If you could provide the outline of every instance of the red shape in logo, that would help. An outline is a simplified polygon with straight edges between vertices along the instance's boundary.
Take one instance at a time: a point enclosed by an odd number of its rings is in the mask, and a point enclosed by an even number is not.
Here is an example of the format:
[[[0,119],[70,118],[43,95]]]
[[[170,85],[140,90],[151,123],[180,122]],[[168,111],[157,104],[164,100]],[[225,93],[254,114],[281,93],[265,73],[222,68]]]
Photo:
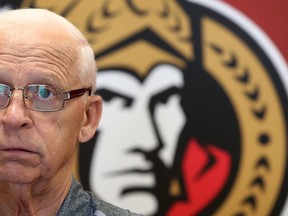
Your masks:
[[[210,144],[205,147],[201,146],[196,139],[191,139],[189,142],[183,158],[182,164],[182,168],[184,183],[185,188],[187,196],[187,201],[177,201],[172,205],[167,214],[167,216],[188,216],[195,215],[208,205],[219,193],[224,186],[227,180],[231,166],[231,157],[228,152]],[[215,161],[208,169],[203,172],[203,170],[207,165],[209,161],[209,155],[213,157]]]

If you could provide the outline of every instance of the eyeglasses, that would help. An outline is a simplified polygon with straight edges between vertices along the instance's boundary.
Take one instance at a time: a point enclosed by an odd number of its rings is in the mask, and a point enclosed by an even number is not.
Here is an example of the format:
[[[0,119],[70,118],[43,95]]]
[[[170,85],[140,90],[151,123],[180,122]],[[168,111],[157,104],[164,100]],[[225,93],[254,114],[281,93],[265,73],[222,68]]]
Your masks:
[[[91,94],[91,88],[85,88],[77,89],[66,92],[60,89],[50,85],[42,84],[32,84],[27,86],[23,88],[12,88],[9,86],[4,84],[0,84],[0,109],[6,108],[9,104],[10,100],[12,96],[12,90],[23,90],[23,99],[25,107],[31,110],[39,111],[44,112],[49,112],[61,110],[64,106],[64,101],[69,100],[73,98],[78,97],[84,95],[88,91],[90,97]]]

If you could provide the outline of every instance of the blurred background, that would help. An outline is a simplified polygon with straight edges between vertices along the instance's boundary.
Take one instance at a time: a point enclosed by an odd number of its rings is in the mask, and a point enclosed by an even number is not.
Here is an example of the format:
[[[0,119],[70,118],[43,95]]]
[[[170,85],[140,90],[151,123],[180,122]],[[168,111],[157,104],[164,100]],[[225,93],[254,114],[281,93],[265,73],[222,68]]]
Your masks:
[[[74,167],[74,174],[87,190],[91,190],[100,198],[117,205],[145,215],[164,216],[185,216],[198,215],[241,216],[288,215],[287,131],[288,115],[288,71],[287,67],[288,49],[287,42],[288,30],[286,22],[288,18],[283,0],[270,1],[202,0],[72,0],[28,0],[18,1],[0,0],[0,12],[21,8],[44,8],[55,12],[71,21],[84,35],[94,50],[96,63],[98,70],[96,94],[102,95],[104,102],[103,117],[96,134],[88,143],[80,143]]]

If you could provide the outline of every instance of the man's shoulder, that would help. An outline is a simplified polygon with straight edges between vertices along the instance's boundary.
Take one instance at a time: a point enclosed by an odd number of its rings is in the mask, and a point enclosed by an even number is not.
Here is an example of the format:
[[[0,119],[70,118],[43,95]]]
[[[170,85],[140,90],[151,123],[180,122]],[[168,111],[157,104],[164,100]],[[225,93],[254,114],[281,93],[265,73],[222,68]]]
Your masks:
[[[80,183],[73,178],[72,184],[69,192],[61,206],[57,216],[71,216],[69,215],[78,216],[140,216],[139,214],[133,213],[128,210],[126,210],[111,204],[97,198],[93,193],[89,191],[85,191]]]
[[[106,202],[102,200],[97,199],[94,195],[92,195],[93,197],[94,202],[97,210],[95,211],[102,212],[103,215],[110,216],[140,216],[140,214],[133,213],[128,210],[123,209],[116,206],[112,204]],[[97,215],[102,216],[101,214],[95,214],[95,216]]]

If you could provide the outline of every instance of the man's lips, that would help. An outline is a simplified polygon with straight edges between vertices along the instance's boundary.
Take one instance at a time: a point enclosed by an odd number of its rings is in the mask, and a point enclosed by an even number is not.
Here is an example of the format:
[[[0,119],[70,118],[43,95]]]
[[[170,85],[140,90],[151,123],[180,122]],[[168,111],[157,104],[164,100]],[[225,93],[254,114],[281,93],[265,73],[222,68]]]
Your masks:
[[[27,167],[35,167],[39,165],[41,161],[41,155],[37,152],[28,148],[16,147],[8,147],[6,148],[0,148],[0,159],[1,163],[0,164],[5,165],[5,164],[10,165],[20,165]]]
[[[19,155],[17,156],[26,155],[37,154],[37,152],[35,152],[35,151],[28,148],[16,147],[7,147],[5,148],[0,148],[0,153],[3,152],[1,153],[12,155]]]
[[[35,152],[27,149],[21,148],[6,148],[4,149],[0,149],[0,151],[11,152],[22,152],[33,153]]]

